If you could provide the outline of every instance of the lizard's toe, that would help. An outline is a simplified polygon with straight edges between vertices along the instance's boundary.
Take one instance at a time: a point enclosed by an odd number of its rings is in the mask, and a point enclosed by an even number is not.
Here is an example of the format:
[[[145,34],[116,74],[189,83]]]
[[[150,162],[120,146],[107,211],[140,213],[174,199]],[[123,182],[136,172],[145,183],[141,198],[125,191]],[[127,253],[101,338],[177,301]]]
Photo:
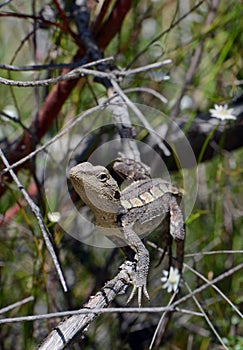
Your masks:
[[[150,300],[150,299],[146,286],[147,285],[139,286],[134,285],[131,293],[127,301],[128,304],[133,298],[136,293],[137,290],[138,292],[138,306],[141,307],[142,297],[143,293],[145,295],[148,300]]]
[[[143,287],[143,293],[150,302],[150,298],[145,284]]]

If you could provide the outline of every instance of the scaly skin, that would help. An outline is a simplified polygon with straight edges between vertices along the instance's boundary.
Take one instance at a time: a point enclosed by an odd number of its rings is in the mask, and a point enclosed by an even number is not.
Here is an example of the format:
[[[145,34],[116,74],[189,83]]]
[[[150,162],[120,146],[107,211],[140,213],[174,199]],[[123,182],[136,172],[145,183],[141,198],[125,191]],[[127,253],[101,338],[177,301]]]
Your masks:
[[[149,266],[149,254],[139,236],[146,232],[150,232],[159,225],[168,212],[171,218],[170,227],[170,232],[174,239],[181,241],[184,239],[184,231],[182,214],[176,200],[176,196],[180,195],[179,191],[169,183],[160,179],[152,179],[144,177],[143,179],[135,181],[121,192],[117,183],[112,177],[107,169],[102,166],[93,166],[91,163],[85,162],[77,165],[70,170],[70,180],[75,190],[84,202],[93,212],[95,216],[97,225],[103,227],[107,236],[115,241],[115,238],[119,238],[133,250],[136,254],[136,271],[131,277],[134,286],[130,296],[128,302],[132,299],[138,290],[138,304],[141,306],[142,293],[149,299],[146,285]]]

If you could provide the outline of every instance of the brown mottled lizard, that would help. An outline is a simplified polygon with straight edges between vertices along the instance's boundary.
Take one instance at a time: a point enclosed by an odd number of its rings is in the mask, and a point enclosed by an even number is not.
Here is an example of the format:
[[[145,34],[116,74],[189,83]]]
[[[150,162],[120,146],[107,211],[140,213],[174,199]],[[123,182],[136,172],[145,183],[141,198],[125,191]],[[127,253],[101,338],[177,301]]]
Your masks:
[[[183,216],[176,199],[181,196],[180,191],[169,183],[159,178],[152,179],[147,176],[146,171],[140,166],[140,175],[138,180],[133,174],[135,181],[129,185],[124,190],[120,191],[117,183],[106,168],[102,166],[93,166],[91,163],[85,162],[72,167],[69,174],[71,182],[75,190],[84,202],[93,212],[95,216],[97,225],[103,228],[105,235],[114,241],[121,240],[133,250],[136,254],[136,270],[132,277],[133,289],[129,297],[128,302],[133,298],[138,289],[138,304],[141,305],[142,293],[149,299],[149,297],[146,285],[149,266],[149,254],[140,237],[147,232],[152,232],[169,213],[170,219],[170,233],[175,240],[180,242],[184,240],[184,225]],[[139,162],[132,161],[128,163],[127,173],[131,174],[133,162],[136,167]],[[118,162],[118,168],[122,165]]]

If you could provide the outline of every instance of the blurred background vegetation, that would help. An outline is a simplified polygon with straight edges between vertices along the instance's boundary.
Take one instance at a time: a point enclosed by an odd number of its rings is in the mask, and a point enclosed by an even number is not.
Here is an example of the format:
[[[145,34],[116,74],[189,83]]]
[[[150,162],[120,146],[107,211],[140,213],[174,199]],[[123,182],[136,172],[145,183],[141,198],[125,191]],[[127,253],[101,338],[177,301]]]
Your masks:
[[[237,0],[225,1],[163,0],[134,0],[117,33],[104,50],[104,57],[114,56],[114,64],[121,68],[139,67],[169,58],[173,62],[162,69],[131,76],[124,79],[121,85],[123,89],[141,87],[151,88],[165,96],[169,103],[164,104],[149,93],[128,93],[133,102],[145,104],[161,111],[176,121],[182,119],[192,122],[201,113],[206,115],[215,103],[230,103],[242,95],[242,51],[243,41],[242,2]],[[14,184],[5,184],[5,190],[1,197],[0,207],[2,218],[0,229],[0,309],[29,296],[35,297],[32,301],[2,314],[1,317],[12,317],[80,308],[90,295],[99,289],[105,281],[113,276],[124,257],[119,251],[90,247],[79,242],[65,233],[58,224],[48,218],[48,208],[43,191],[44,170],[42,153],[17,174],[27,190],[34,181],[38,190],[33,194],[33,198],[40,208],[55,242],[55,247],[69,287],[69,293],[63,292],[36,221],[30,209],[23,200],[19,191]],[[243,150],[226,151],[222,140],[218,154],[210,160],[198,164],[199,183],[197,199],[192,213],[187,222],[187,234],[185,248],[185,262],[209,280],[242,263],[242,251],[243,219],[243,203],[242,186]],[[79,48],[58,11],[58,4],[62,7],[72,31],[76,32],[75,25],[68,15],[72,1],[18,1],[7,1],[0,9],[0,63],[21,66],[36,64],[70,63]],[[138,314],[101,315],[91,326],[82,342],[70,348],[77,349],[147,349],[161,314]],[[38,113],[54,86],[19,88],[0,84],[0,137],[1,147],[7,156],[16,156],[11,153],[21,136],[37,119]],[[176,312],[156,349],[223,349],[204,317]],[[196,296],[227,349],[243,349],[243,326],[239,315],[229,303],[213,289],[209,287]],[[50,139],[72,118],[94,105],[107,94],[105,87],[93,81],[93,77],[87,77],[77,84],[67,98],[54,121],[39,143],[41,144]],[[52,319],[47,321],[23,322],[0,324],[0,349],[33,349],[60,320]],[[152,262],[150,270],[149,285],[152,302],[143,306],[166,306],[170,297],[161,287],[162,265],[155,267],[159,260],[158,251],[149,247]],[[243,279],[242,270],[222,279],[217,285],[238,309],[242,311],[243,299]],[[61,69],[21,72],[0,69],[1,77],[16,80],[37,80],[60,75]],[[108,19],[116,1],[100,1],[98,5],[94,0],[88,4],[91,9],[91,23],[95,23],[104,2],[108,4],[103,21]],[[199,277],[185,266],[184,279],[192,290],[204,283]],[[192,298],[180,307],[199,311]],[[126,296],[119,296],[113,306],[125,306]],[[189,293],[182,283],[181,295]],[[188,71],[193,72],[188,80]],[[50,21],[44,23],[43,16]],[[156,243],[161,239],[155,236]]]

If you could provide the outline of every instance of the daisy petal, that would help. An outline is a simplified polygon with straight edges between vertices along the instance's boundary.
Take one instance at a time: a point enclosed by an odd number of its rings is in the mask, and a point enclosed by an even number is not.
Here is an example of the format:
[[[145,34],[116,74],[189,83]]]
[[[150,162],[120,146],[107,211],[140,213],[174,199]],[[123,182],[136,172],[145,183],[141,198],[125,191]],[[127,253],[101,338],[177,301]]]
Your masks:
[[[228,120],[236,120],[236,117],[233,115],[234,109],[230,108],[229,109],[227,104],[223,105],[219,105],[215,104],[214,107],[214,109],[210,109],[209,111],[212,117],[216,118],[223,121]]]
[[[179,284],[180,280],[180,274],[177,268],[171,267],[169,272],[165,270],[163,271],[164,277],[161,278],[161,280],[164,284],[162,286],[163,289],[167,289],[168,294],[169,293],[173,291],[176,292],[178,289]],[[166,276],[168,277],[165,277]]]

